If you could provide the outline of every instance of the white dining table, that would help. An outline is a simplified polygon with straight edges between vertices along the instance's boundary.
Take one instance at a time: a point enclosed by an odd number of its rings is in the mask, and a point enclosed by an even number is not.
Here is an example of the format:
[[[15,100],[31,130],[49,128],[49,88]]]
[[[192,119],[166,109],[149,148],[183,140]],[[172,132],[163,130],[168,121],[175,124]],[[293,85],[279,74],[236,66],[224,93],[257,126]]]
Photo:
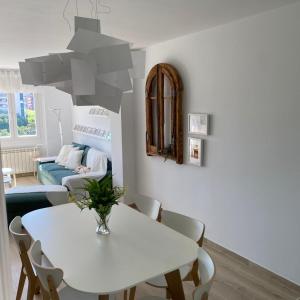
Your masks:
[[[144,282],[164,273],[173,299],[184,299],[183,289],[178,268],[194,261],[197,257],[198,245],[192,240],[160,223],[153,220],[139,212],[121,203],[113,206],[109,224],[112,233],[107,236],[96,234],[96,224],[95,213],[86,209],[82,211],[72,203],[36,210],[21,217],[23,225],[33,240],[41,240],[42,250],[53,266],[61,268],[64,273],[63,279],[66,284],[75,289],[82,292],[93,293],[99,295],[99,299],[107,299],[108,295],[114,294]]]

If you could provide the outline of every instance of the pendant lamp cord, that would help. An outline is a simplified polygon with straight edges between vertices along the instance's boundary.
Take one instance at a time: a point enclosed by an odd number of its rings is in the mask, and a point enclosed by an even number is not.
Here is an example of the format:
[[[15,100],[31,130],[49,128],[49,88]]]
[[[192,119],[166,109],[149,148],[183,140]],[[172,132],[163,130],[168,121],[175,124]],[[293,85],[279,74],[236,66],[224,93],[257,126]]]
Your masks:
[[[66,10],[69,4],[70,0],[67,0],[67,1],[64,8],[63,13],[63,19],[65,20],[69,27],[70,31],[72,31],[70,22],[69,21],[65,14],[66,12]]]
[[[78,0],[75,0],[76,9],[77,17],[79,13],[78,12]]]
[[[95,5],[92,0],[89,0],[89,2],[91,6],[91,16],[93,19],[93,12],[95,17],[95,18],[99,20],[99,14],[107,14],[111,13],[111,7],[103,3],[101,3],[101,0],[95,0]],[[68,26],[71,32],[72,30],[72,28],[69,20],[66,15],[66,11],[69,5],[70,1],[71,0],[67,0],[63,10],[63,18],[68,25]],[[76,12],[77,16],[79,16],[78,1],[79,0],[75,0]]]
[[[103,0],[101,4],[101,0],[99,0],[95,0],[96,4],[96,18],[99,19],[99,14],[107,14],[111,13],[111,7],[103,3]],[[99,5],[99,11],[98,9],[98,4]],[[98,3],[98,1],[99,1],[99,4]]]
[[[94,16],[93,14],[95,9],[94,10],[94,5],[92,1],[93,0],[89,0],[89,1],[91,8],[90,15],[91,13],[91,18],[95,17]]]
[[[95,18],[98,19],[99,19],[98,16],[98,0],[95,0]]]

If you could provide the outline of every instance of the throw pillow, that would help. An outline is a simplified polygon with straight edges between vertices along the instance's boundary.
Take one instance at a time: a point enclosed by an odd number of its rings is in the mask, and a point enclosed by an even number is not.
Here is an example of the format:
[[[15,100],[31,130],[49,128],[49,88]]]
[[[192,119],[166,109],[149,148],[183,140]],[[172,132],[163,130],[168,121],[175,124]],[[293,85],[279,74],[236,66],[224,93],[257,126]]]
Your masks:
[[[107,154],[94,148],[92,148],[88,151],[87,155],[87,159],[86,166],[91,169],[92,172],[102,172],[104,175],[107,171]]]
[[[56,163],[61,164],[66,161],[69,153],[73,148],[73,145],[63,145],[55,161]]]
[[[72,150],[69,154],[66,162],[65,167],[71,169],[75,169],[79,166],[81,165],[81,161],[83,152],[83,150]]]

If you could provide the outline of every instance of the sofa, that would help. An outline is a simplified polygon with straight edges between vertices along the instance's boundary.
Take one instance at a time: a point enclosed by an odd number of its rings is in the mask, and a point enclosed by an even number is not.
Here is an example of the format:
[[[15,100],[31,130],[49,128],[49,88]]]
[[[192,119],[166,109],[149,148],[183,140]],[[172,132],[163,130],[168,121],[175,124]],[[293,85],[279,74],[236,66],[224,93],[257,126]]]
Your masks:
[[[109,172],[112,170],[112,165],[110,160],[100,151],[96,149],[83,144],[73,143],[73,146],[83,151],[81,162],[81,165],[86,166],[90,162],[93,167],[93,158],[97,159],[97,155],[104,155],[106,162],[104,170],[102,166],[102,168],[98,170],[93,169],[87,173],[79,174],[73,169],[69,169],[55,162],[55,157],[44,158],[38,159],[37,172],[38,179],[42,184],[49,185],[62,185],[66,187],[71,191],[83,187],[85,178],[89,178],[99,180]]]
[[[68,198],[69,194],[67,188],[62,186],[56,185],[36,185],[32,186],[23,186],[12,188],[6,191],[5,195],[6,203],[8,224],[12,221],[14,217],[18,216],[22,216],[29,212],[34,210],[52,206],[57,205],[68,203]]]

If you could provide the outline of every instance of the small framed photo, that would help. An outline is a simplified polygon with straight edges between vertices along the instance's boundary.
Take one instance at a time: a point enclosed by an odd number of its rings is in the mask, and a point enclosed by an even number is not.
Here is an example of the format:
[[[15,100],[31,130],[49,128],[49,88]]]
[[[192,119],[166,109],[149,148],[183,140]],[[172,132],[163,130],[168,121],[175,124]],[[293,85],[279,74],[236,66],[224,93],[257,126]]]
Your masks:
[[[207,136],[209,131],[209,114],[205,113],[198,113],[196,114],[189,114],[188,117],[188,133],[191,134],[196,134],[203,135]]]
[[[198,166],[202,166],[203,150],[203,140],[201,139],[189,137],[189,160],[188,158],[189,163]]]

